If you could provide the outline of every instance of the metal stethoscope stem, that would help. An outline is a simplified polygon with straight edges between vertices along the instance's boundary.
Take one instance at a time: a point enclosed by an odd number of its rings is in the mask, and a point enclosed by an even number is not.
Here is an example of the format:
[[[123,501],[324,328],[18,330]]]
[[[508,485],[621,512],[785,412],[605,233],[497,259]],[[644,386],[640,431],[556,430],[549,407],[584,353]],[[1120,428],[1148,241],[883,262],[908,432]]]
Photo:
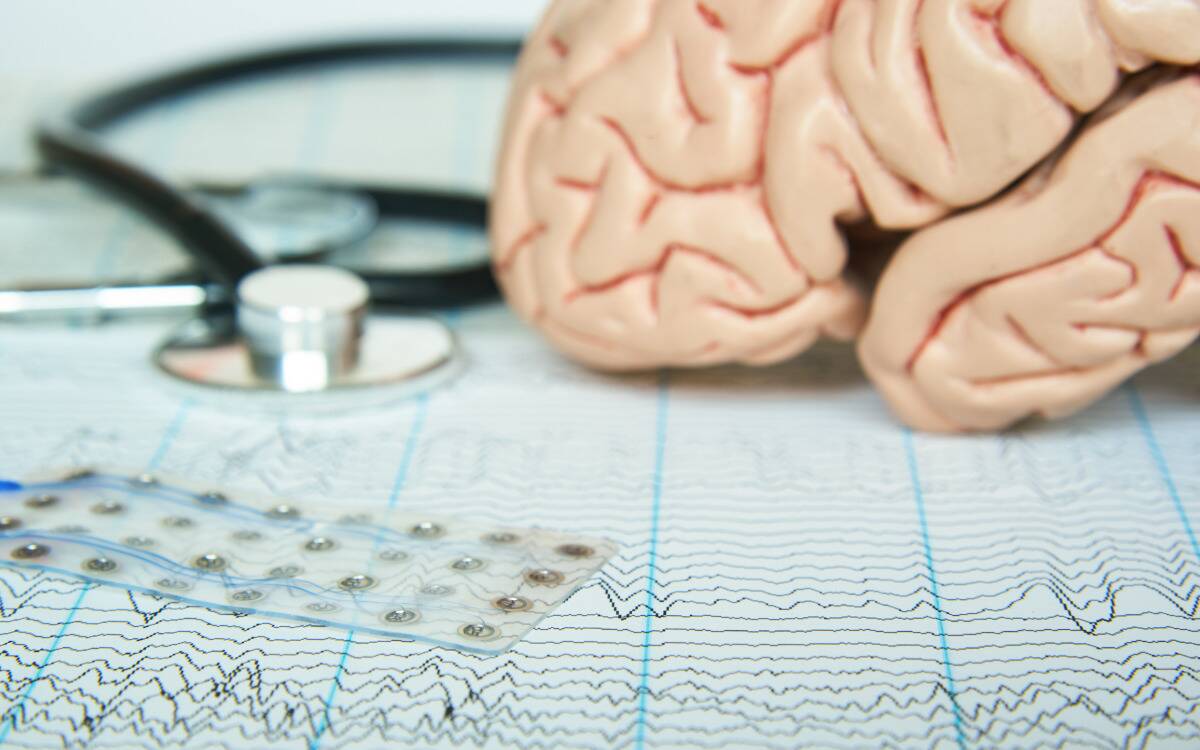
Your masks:
[[[218,296],[218,290],[197,284],[159,284],[161,285],[37,289],[28,288],[0,291],[0,321],[43,323],[55,323],[75,321],[102,322],[115,318],[136,317],[189,316],[198,314]]]
[[[223,219],[254,253],[266,262],[290,262],[315,261],[364,241],[379,225],[379,211],[370,196],[277,178],[242,188],[223,187],[220,191],[194,189],[191,194]],[[221,285],[181,278],[157,283],[143,284],[41,288],[33,287],[0,290],[0,322],[72,322],[99,323],[122,318],[195,316],[233,302],[233,294]]]

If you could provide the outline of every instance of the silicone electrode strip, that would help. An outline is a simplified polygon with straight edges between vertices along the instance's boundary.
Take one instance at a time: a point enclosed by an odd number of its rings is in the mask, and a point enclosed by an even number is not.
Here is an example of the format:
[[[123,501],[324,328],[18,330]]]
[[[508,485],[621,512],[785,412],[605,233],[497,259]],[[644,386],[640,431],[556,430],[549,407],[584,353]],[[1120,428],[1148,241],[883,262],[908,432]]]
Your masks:
[[[338,502],[334,516],[325,508],[239,498],[146,475],[132,476],[87,471],[29,484],[0,483],[0,555],[10,564],[47,569],[129,589],[141,590],[212,607],[295,619],[425,641],[471,651],[497,654],[509,648],[594,574],[617,552],[614,543],[534,528],[498,528],[449,519],[418,517]]]

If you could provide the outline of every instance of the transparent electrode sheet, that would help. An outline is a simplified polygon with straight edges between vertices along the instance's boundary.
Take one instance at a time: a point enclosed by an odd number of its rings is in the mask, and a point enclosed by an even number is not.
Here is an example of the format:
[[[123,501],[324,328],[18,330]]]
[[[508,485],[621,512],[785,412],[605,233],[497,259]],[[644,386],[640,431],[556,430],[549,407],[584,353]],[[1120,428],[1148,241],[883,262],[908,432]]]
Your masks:
[[[238,496],[165,477],[95,472],[77,472],[0,488],[0,552],[5,562],[63,572],[106,584],[147,591],[208,606],[296,619],[426,641],[472,651],[498,654],[512,646],[606,563],[617,550],[612,542],[539,529],[491,527],[450,518],[419,517],[338,502],[334,509]]]

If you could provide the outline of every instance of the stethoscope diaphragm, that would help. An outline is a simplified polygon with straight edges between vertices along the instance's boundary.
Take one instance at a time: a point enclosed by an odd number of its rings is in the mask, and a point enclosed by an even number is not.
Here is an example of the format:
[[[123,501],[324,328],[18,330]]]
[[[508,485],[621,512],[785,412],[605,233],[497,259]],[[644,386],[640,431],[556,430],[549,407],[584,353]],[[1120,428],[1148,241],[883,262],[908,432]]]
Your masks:
[[[367,286],[350,271],[326,265],[276,265],[249,275],[239,284],[235,313],[206,316],[189,321],[174,332],[153,354],[159,370],[214,397],[232,398],[240,405],[239,394],[251,394],[256,404],[340,409],[349,404],[357,408],[409,396],[435,387],[458,373],[462,360],[456,336],[444,322],[429,316],[369,316]],[[273,394],[288,397],[279,401],[263,397]],[[353,395],[352,402],[340,396]]]

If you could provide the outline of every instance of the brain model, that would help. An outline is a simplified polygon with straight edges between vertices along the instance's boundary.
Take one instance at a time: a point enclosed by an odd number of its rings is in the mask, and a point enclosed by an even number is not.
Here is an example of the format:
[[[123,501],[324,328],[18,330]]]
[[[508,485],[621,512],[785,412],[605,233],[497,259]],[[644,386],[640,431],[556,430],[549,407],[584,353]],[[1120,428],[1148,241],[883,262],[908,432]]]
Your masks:
[[[1200,319],[1200,75],[1184,67],[1200,61],[1200,3],[1195,0],[557,0],[527,44],[516,74],[493,205],[492,238],[498,275],[513,307],[569,355],[598,368],[617,369],[776,362],[799,354],[821,336],[857,340],[864,367],[904,421],[922,429],[997,429],[1032,414],[1058,416],[1079,409],[1142,367],[1175,354],[1197,337]],[[874,287],[847,271],[865,234],[904,240]]]

